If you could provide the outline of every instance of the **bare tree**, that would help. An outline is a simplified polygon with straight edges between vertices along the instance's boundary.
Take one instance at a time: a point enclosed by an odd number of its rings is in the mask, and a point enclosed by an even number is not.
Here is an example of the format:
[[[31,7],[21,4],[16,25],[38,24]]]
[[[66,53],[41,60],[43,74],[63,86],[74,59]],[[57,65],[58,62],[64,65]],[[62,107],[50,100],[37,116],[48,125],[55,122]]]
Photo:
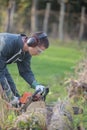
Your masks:
[[[31,32],[33,32],[37,31],[37,8],[38,0],[32,0],[32,4],[31,13]]]
[[[79,45],[81,43],[84,30],[84,26],[85,16],[85,7],[83,5],[81,13],[81,22],[79,34]]]
[[[44,32],[47,32],[48,28],[48,23],[50,11],[51,5],[51,3],[47,3],[46,8],[44,20],[43,27]]]
[[[60,41],[61,40],[63,40],[64,36],[63,31],[64,19],[65,6],[64,0],[58,0],[58,1],[60,4],[60,10],[59,23],[59,31],[58,32]]]
[[[15,8],[15,0],[9,0],[8,4],[7,13],[7,17],[6,28],[6,32],[11,32],[13,29],[13,20]]]

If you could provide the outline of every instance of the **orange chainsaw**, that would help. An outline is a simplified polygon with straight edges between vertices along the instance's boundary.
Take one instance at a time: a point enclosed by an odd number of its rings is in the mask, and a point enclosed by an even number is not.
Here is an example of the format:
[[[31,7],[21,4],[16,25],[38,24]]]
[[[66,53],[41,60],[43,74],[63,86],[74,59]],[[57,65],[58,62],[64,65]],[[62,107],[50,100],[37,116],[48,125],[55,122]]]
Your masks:
[[[20,98],[19,102],[19,106],[21,109],[20,108],[21,112],[25,112],[28,106],[33,102],[42,100],[45,101],[46,99],[46,97],[49,92],[49,88],[45,88],[43,93],[40,93],[41,90],[40,89],[34,92],[34,94],[33,94],[29,92],[25,92],[21,98]]]

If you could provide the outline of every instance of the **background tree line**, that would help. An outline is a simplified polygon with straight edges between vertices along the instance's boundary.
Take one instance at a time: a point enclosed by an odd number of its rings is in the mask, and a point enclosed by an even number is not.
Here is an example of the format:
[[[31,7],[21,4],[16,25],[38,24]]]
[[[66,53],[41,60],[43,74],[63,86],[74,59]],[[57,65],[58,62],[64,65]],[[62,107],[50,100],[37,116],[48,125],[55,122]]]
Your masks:
[[[86,24],[87,18],[87,1],[85,0],[41,0],[4,0],[0,0],[0,32],[5,32],[20,33],[24,33],[28,34],[37,31],[42,30],[46,32],[47,32],[50,37],[63,39],[67,38],[72,39],[77,39],[77,37],[80,41],[83,39],[87,39],[86,37],[87,33],[87,22]]]

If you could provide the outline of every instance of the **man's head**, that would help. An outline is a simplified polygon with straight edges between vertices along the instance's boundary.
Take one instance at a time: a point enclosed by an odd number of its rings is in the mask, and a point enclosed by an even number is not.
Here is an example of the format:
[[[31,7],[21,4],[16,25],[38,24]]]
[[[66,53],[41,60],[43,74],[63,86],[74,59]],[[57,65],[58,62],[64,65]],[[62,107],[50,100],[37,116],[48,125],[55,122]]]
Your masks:
[[[37,32],[33,34],[32,35],[32,36],[28,38],[27,39],[26,43],[27,43],[29,50],[30,54],[33,55],[37,55],[43,52],[43,51],[49,47],[49,41],[46,33],[42,32]]]
[[[30,38],[28,38],[27,42],[28,46],[34,47],[37,46],[42,46],[42,45],[46,48],[50,47],[49,46],[49,42],[47,36],[47,34],[43,32],[38,32],[34,33]]]

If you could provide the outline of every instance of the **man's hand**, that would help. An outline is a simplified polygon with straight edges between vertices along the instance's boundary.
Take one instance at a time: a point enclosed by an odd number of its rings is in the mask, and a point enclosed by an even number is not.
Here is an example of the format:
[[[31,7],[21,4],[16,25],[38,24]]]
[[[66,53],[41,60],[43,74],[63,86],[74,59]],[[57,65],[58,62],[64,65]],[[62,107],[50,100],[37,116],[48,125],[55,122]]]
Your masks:
[[[43,93],[44,92],[44,88],[46,88],[42,85],[37,85],[36,87],[36,91],[39,90],[40,90],[40,93]]]

